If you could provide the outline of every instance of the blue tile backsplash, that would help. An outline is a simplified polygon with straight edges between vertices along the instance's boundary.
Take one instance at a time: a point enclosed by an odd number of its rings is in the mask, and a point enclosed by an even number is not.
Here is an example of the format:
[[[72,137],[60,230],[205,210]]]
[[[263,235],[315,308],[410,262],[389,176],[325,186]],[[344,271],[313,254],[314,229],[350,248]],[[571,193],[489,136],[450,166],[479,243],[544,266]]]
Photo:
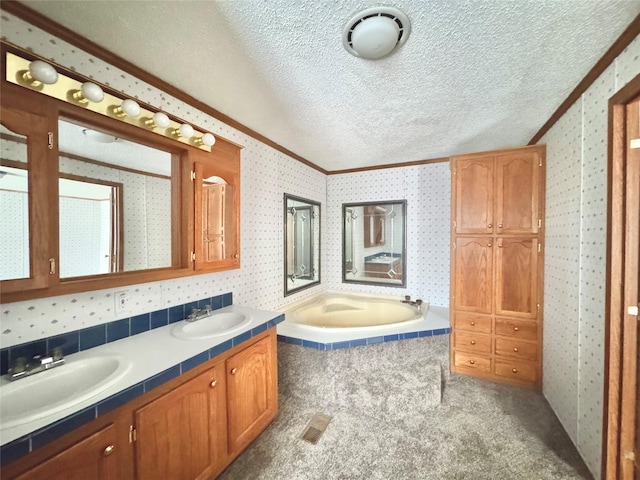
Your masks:
[[[28,357],[49,352],[58,347],[62,348],[63,354],[68,355],[82,351],[127,337],[183,320],[192,308],[201,308],[209,304],[213,310],[232,305],[233,300],[232,292],[205,298],[197,301],[160,310],[92,327],[5,348],[0,350],[0,375],[6,374],[13,360],[19,357]]]

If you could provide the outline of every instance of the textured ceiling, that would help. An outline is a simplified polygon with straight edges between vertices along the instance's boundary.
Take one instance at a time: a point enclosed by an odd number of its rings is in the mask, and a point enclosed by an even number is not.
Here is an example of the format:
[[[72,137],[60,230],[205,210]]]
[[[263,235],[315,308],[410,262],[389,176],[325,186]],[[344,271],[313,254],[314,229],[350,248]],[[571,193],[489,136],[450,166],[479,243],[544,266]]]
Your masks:
[[[525,145],[535,134],[640,11],[640,1],[590,0],[400,0],[384,4],[398,7],[410,18],[412,29],[409,39],[394,55],[375,61],[356,58],[343,49],[341,37],[344,26],[359,10],[381,4],[368,1],[262,0],[215,1],[24,1],[26,5],[122,57],[328,171],[444,157],[454,154]]]

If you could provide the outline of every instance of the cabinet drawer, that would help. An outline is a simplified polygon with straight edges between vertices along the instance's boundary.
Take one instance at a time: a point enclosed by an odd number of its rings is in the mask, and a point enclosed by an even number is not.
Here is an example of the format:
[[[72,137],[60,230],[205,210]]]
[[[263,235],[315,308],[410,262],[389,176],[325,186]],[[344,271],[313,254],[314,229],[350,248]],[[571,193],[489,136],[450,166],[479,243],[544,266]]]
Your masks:
[[[490,358],[477,355],[464,353],[455,351],[454,354],[454,365],[457,367],[461,367],[478,371],[490,373],[491,369],[491,360]]]
[[[495,341],[495,354],[501,356],[507,356],[532,361],[537,360],[538,354],[538,343],[529,343],[517,340],[518,339],[496,338]]]
[[[473,331],[481,333],[491,333],[491,317],[486,316],[482,316],[459,314],[454,314],[454,330],[458,330]]]
[[[534,363],[519,361],[515,360],[511,362],[507,360],[496,360],[494,366],[494,373],[498,376],[514,380],[531,383],[536,381],[538,365]]]
[[[538,340],[538,326],[537,322],[533,321],[520,320],[500,318],[496,318],[495,323],[495,334],[498,335],[507,336],[530,340]]]
[[[460,349],[469,351],[489,354],[491,351],[491,336],[489,335],[478,334],[473,332],[454,332],[454,349],[456,350]]]

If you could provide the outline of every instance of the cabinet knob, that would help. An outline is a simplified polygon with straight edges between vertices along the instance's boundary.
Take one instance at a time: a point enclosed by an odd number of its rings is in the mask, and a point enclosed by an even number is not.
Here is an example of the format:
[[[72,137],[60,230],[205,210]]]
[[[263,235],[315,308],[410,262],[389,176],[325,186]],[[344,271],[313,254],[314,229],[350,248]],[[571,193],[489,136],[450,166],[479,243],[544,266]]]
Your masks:
[[[473,321],[471,321],[470,324],[471,326],[475,326],[475,322]]]
[[[470,359],[469,364],[474,365],[475,364],[475,360],[471,360]]]
[[[213,388],[217,385],[217,380],[213,380],[210,384],[210,387]]]
[[[498,224],[498,228],[503,228],[503,226],[500,222],[500,224]]]
[[[487,228],[491,229],[492,228],[492,224],[490,222],[488,225],[487,223]]]
[[[519,331],[519,328],[518,327],[514,327],[514,331],[517,331],[515,332]]]
[[[234,257],[234,258],[238,259],[239,258],[239,254],[235,254]]]
[[[116,447],[112,444],[113,445],[108,445],[103,451],[103,456],[108,456],[112,454],[115,448]]]
[[[475,345],[476,344],[475,340],[471,340],[471,343],[470,341],[471,345]]]
[[[487,243],[487,247],[492,247],[492,243]]]
[[[229,372],[233,375],[235,375],[237,372],[237,368],[234,368]]]
[[[515,368],[513,368],[512,371],[513,373],[517,373],[517,369]]]
[[[513,350],[514,352],[518,352],[518,348],[516,347],[514,347]]]

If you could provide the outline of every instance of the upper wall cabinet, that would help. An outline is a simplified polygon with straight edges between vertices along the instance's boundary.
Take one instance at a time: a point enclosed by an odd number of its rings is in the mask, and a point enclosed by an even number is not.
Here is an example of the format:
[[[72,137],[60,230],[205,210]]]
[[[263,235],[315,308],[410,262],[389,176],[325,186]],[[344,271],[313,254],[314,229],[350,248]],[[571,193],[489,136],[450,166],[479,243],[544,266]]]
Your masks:
[[[103,102],[111,103],[100,111],[91,110],[68,90],[67,95],[43,93],[41,87],[25,81],[26,72],[10,70],[4,63],[0,112],[0,223],[0,294],[2,303],[164,279],[235,268],[240,264],[239,231],[240,147],[220,138],[201,149],[202,142],[184,140],[190,127],[178,134],[180,123],[167,124],[147,110],[131,109],[122,117],[123,100],[104,94]]]
[[[542,163],[542,155],[539,149],[524,149],[516,154],[500,154],[481,156],[457,156],[454,170],[455,194],[454,229],[457,234],[537,234],[540,227],[539,200],[540,167]]]

